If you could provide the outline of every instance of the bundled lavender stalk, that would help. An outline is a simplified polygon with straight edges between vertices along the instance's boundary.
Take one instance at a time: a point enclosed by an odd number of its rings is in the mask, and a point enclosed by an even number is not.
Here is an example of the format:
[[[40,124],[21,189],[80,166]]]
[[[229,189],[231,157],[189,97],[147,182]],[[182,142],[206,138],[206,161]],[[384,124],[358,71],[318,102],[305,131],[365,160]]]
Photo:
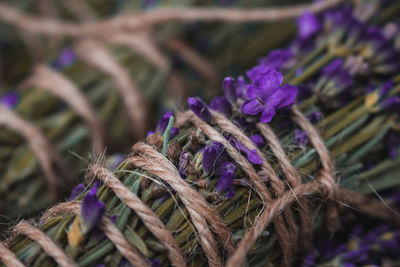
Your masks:
[[[80,170],[85,167],[91,155],[106,151],[127,153],[126,146],[145,136],[149,124],[163,108],[179,105],[190,93],[203,88],[198,94],[205,96],[211,94],[220,75],[227,70],[228,65],[237,72],[254,62],[255,55],[266,53],[271,47],[288,38],[293,31],[292,22],[287,20],[274,24],[261,24],[249,32],[245,25],[218,24],[211,27],[201,27],[196,24],[176,24],[159,27],[155,38],[152,33],[129,33],[93,41],[75,39],[66,41],[59,37],[51,38],[25,33],[30,29],[17,33],[16,28],[9,25],[2,27],[2,64],[4,73],[2,86],[17,87],[1,93],[1,103],[16,114],[2,110],[0,137],[0,199],[1,224],[23,214],[31,214],[46,207],[55,200],[66,196],[78,178]],[[141,12],[173,6],[174,2],[141,1],[108,3],[88,1],[86,8],[92,7],[95,20],[119,12]],[[34,65],[21,43],[20,36],[42,41],[48,45],[57,39],[59,45],[48,50],[43,46],[48,64]],[[54,1],[59,16],[53,19],[76,20],[91,18],[81,18],[84,14],[68,9],[78,3],[65,4]],[[39,16],[34,11],[37,7],[37,1],[24,1],[11,4],[26,12],[25,16]],[[233,54],[239,45],[247,53],[246,57]],[[1,5],[1,19],[11,12]],[[273,42],[265,43],[269,33],[276,36]],[[245,5],[244,1],[228,3],[239,7]],[[193,1],[186,1],[188,7],[201,5]],[[255,40],[244,47],[241,43],[248,39]],[[217,58],[211,65],[206,58]],[[275,34],[277,28],[281,30],[279,34]],[[19,82],[24,76],[24,83]],[[25,57],[20,61],[19,56]]]
[[[7,264],[23,263],[38,266],[59,264],[63,266],[77,264],[83,266],[102,264],[109,266],[131,265],[221,265],[238,266],[245,262],[252,266],[290,264],[296,252],[306,252],[312,245],[312,234],[323,229],[333,233],[337,228],[338,212],[348,205],[362,213],[399,223],[399,217],[391,206],[390,198],[384,201],[371,194],[398,187],[399,166],[399,123],[398,106],[400,90],[397,38],[399,33],[396,22],[381,26],[358,16],[359,6],[344,5],[317,16],[307,12],[299,19],[299,36],[289,47],[274,51],[247,72],[245,77],[226,77],[223,82],[224,96],[216,98],[207,105],[198,97],[188,98],[190,111],[183,113],[165,113],[154,132],[149,133],[145,143],[137,143],[132,148],[132,152],[113,173],[95,162],[87,170],[87,185],[76,186],[69,202],[62,203],[48,210],[38,222],[37,227],[22,220],[14,229],[15,235],[0,249],[3,262]],[[373,15],[381,21],[391,13],[379,12]]]

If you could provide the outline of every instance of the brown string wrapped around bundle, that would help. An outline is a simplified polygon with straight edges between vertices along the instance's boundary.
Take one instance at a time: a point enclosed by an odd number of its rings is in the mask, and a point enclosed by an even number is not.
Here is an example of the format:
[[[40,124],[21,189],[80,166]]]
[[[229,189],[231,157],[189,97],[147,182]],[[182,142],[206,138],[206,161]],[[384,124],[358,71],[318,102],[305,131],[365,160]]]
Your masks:
[[[126,163],[133,167],[141,169],[167,183],[179,196],[189,213],[210,266],[222,266],[223,260],[226,251],[226,266],[241,266],[248,252],[270,222],[274,222],[282,249],[284,266],[288,266],[294,251],[293,244],[297,243],[298,233],[304,238],[309,239],[312,231],[308,223],[309,217],[307,197],[318,196],[325,200],[327,229],[331,232],[335,230],[338,215],[336,202],[350,206],[367,214],[392,221],[400,225],[400,216],[384,202],[363,196],[338,185],[335,176],[335,169],[328,151],[318,132],[297,108],[292,107],[292,119],[306,132],[319,156],[322,167],[320,174],[314,181],[302,183],[296,170],[290,163],[278,139],[270,128],[262,124],[257,125],[271,147],[290,183],[290,190],[283,189],[271,196],[263,180],[248,161],[217,131],[211,126],[197,117],[191,110],[177,115],[177,127],[192,123],[206,135],[210,140],[222,143],[230,156],[247,174],[256,192],[261,196],[262,210],[255,220],[253,225],[245,234],[239,243],[234,245],[231,232],[216,210],[208,204],[204,197],[186,183],[180,176],[176,167],[153,146],[140,142],[132,147],[133,155],[126,159]],[[110,171],[99,165],[95,164],[88,167],[88,179],[99,179],[142,219],[147,228],[164,244],[171,263],[178,266],[185,266],[186,262],[177,243],[158,217],[140,198],[133,193]],[[121,253],[134,265],[146,266],[147,262],[125,239],[121,233],[107,218],[103,218],[100,227]],[[14,230],[14,234],[24,234],[37,241],[45,251],[61,265],[67,263],[73,265],[65,254],[56,249],[50,253],[49,248],[58,248],[50,238],[44,238],[42,233],[25,222],[21,222]],[[217,112],[212,112],[213,120],[224,132],[231,134],[249,149],[255,148],[246,135],[223,115]],[[48,210],[42,217],[42,221],[55,216],[65,216],[79,213],[80,202],[73,201],[60,204]],[[299,209],[301,223],[294,236],[293,229],[285,229],[285,223],[297,225],[293,218],[287,215],[294,205]],[[7,264],[13,264],[17,260],[3,244],[0,248],[0,258]],[[265,158],[263,158],[263,168],[273,176],[274,171]],[[224,251],[220,251],[213,233],[217,235]],[[282,183],[278,178],[277,184]]]

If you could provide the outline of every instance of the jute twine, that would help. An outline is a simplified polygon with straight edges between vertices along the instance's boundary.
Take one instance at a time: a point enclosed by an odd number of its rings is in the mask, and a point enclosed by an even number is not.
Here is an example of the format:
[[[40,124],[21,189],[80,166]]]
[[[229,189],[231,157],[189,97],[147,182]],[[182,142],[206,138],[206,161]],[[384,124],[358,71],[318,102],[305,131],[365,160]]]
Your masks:
[[[278,235],[283,255],[282,266],[288,266],[294,252],[294,245],[303,238],[309,239],[312,234],[307,198],[313,196],[319,196],[326,207],[326,221],[328,230],[332,232],[337,224],[339,204],[350,206],[364,213],[400,224],[400,218],[395,211],[380,200],[364,196],[338,185],[334,165],[328,151],[317,130],[296,107],[292,107],[292,118],[307,134],[311,143],[319,155],[322,170],[317,178],[310,182],[302,183],[299,174],[291,164],[277,137],[268,126],[257,123],[257,127],[265,138],[275,156],[288,184],[286,186],[283,180],[277,175],[261,152],[257,151],[263,160],[262,167],[270,179],[271,187],[266,187],[265,182],[255,170],[250,162],[227,141],[224,136],[209,124],[201,120],[191,111],[177,114],[177,126],[193,124],[205,134],[212,141],[221,142],[230,156],[248,176],[250,181],[262,200],[264,207],[238,244],[234,244],[230,230],[216,211],[201,194],[191,187],[181,178],[177,169],[167,158],[150,145],[140,142],[131,147],[134,155],[125,160],[133,167],[142,169],[169,185],[176,192],[188,211],[210,266],[222,266],[223,262],[228,266],[242,266],[248,252],[269,224],[273,222]],[[101,180],[109,188],[130,208],[140,217],[145,225],[166,248],[171,265],[186,266],[186,262],[176,241],[155,213],[124,185],[112,172],[97,164],[89,166],[88,178]],[[122,255],[135,266],[146,266],[150,263],[133,247],[126,240],[121,232],[107,218],[103,218],[100,227]],[[15,229],[15,234],[23,234],[38,242],[45,252],[61,265],[66,264],[75,265],[54,242],[38,229],[23,221]],[[249,149],[256,149],[254,145],[242,131],[220,113],[212,112],[213,122],[221,128],[223,132],[229,133]],[[67,202],[58,205],[48,210],[42,218],[44,219],[59,215],[80,214],[80,202]],[[6,265],[21,264],[17,258],[4,244],[0,245],[0,257]],[[299,229],[285,226],[297,225],[292,214],[297,208],[300,221]]]

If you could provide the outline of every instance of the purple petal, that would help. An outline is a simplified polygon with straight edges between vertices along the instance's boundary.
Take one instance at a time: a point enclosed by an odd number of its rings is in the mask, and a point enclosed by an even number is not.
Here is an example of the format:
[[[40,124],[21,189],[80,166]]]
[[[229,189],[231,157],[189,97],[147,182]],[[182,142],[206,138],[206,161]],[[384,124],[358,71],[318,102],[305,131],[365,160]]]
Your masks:
[[[211,108],[223,114],[228,117],[230,117],[232,114],[232,108],[230,103],[227,99],[226,97],[218,97],[214,99],[213,99],[210,104],[210,108]]]
[[[4,95],[0,98],[0,104],[1,104],[11,109],[15,107],[17,104],[20,98],[18,93],[13,91],[10,92]]]
[[[218,176],[221,175],[226,172],[229,172],[233,174],[235,173],[236,167],[232,162],[227,161],[225,162],[219,163],[217,162],[214,173],[214,175]]]
[[[247,92],[246,94],[247,88],[247,83],[244,77],[240,76],[237,78],[236,89],[236,95],[240,98],[244,100],[247,100]]]
[[[167,127],[171,116],[173,116],[172,112],[168,111],[162,117],[158,123],[156,129],[157,132],[162,135],[166,129]]]
[[[241,109],[244,114],[251,115],[256,115],[263,111],[263,106],[261,102],[257,99],[252,99],[243,103]]]
[[[82,201],[81,209],[81,213],[83,221],[83,232],[87,233],[94,229],[97,226],[105,212],[105,208],[104,203],[98,200],[97,195],[97,188],[98,187],[94,186],[92,188],[85,197]]]
[[[83,192],[84,192],[85,188],[86,188],[84,184],[81,183],[74,187],[69,197],[69,201],[73,200],[74,199],[78,196]]]
[[[189,108],[202,120],[206,122],[211,122],[212,118],[211,114],[208,109],[208,108],[203,102],[200,98],[194,97],[196,98],[188,98]]]
[[[302,39],[307,39],[316,33],[321,29],[321,25],[319,21],[315,15],[308,11],[306,11],[298,18],[297,22],[299,33],[299,37]]]
[[[234,179],[234,174],[233,174],[230,172],[226,172],[220,177],[216,186],[215,191],[218,193],[223,193],[230,189],[233,183]]]
[[[261,98],[262,97],[262,93],[259,87],[253,84],[249,84],[248,86],[247,84],[247,89],[246,94],[247,92],[247,97],[251,99],[257,98]]]
[[[297,94],[298,90],[297,87],[287,84],[286,84],[281,88],[280,92],[281,90],[284,94],[284,97],[276,107],[276,108],[280,108],[284,107],[291,106],[294,104]]]
[[[271,121],[275,114],[275,109],[273,108],[268,108],[264,110],[261,116],[260,121],[263,123],[267,123]]]
[[[237,97],[236,88],[236,82],[234,78],[232,77],[226,77],[223,82],[223,88],[225,96],[228,100],[232,103],[236,102],[238,95]]]
[[[259,148],[263,147],[265,143],[265,142],[262,136],[258,134],[255,134],[249,137],[252,142]]]
[[[263,96],[267,96],[275,92],[276,89],[279,88],[283,81],[283,74],[272,68],[268,67],[265,71],[259,78],[256,83],[260,88],[263,95]]]
[[[170,140],[177,136],[179,133],[179,128],[175,127],[172,127],[170,133],[169,138]]]
[[[248,152],[247,155],[247,159],[253,164],[262,164],[263,162],[261,158],[258,154],[256,149],[253,150]]]
[[[222,143],[216,142],[214,142],[206,148],[203,153],[203,155],[202,166],[205,172],[209,172],[215,168],[215,164],[217,160],[221,155],[223,153],[224,147]]]

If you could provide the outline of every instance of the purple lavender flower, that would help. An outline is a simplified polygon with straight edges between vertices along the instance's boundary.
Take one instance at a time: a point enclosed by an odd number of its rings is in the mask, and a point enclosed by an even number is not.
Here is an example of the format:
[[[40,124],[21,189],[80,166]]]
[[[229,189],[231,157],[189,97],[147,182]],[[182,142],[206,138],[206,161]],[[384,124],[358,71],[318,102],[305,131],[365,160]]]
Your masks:
[[[299,38],[302,39],[307,39],[309,38],[316,33],[321,29],[321,25],[319,21],[315,15],[308,11],[306,11],[297,19],[297,24],[299,32]]]
[[[399,156],[400,146],[400,135],[397,133],[393,131],[390,131],[387,136],[386,141],[386,145],[387,149],[390,159],[394,160],[395,159]]]
[[[232,146],[236,148],[239,151],[245,154],[246,154],[248,161],[252,163],[252,164],[256,164],[258,165],[263,163],[262,159],[258,154],[256,149],[250,150],[235,138],[233,137],[229,137],[228,140]]]
[[[258,65],[246,73],[253,83],[247,86],[247,95],[249,99],[241,107],[243,113],[249,115],[257,115],[261,113],[261,122],[266,123],[271,121],[277,110],[291,105],[293,104],[297,94],[297,87],[287,84],[281,87],[283,79],[283,75],[274,69],[262,65]]]
[[[98,200],[97,195],[97,186],[93,186],[91,189],[82,201],[81,209],[82,223],[82,232],[87,233],[94,229],[99,223],[101,219],[105,212],[105,207],[104,203]]]
[[[267,57],[260,58],[258,62],[264,65],[275,69],[279,69],[284,67],[293,57],[293,52],[289,49],[277,49],[270,52]]]
[[[265,142],[262,136],[258,134],[254,134],[249,137],[252,142],[259,148],[263,147],[265,143]]]
[[[238,97],[237,94],[237,85],[235,79],[232,77],[226,77],[225,79],[224,77],[223,86],[224,94],[227,99],[228,100],[232,103],[235,103]]]
[[[148,136],[149,136],[156,133],[163,135],[167,127],[171,116],[173,116],[173,113],[169,111],[165,113],[164,114],[158,123],[155,131],[149,131],[147,135]],[[179,134],[179,128],[175,127],[173,127],[170,132],[169,140],[173,138]]]
[[[189,108],[202,120],[206,122],[211,122],[212,118],[211,114],[209,111],[207,106],[206,105],[200,98],[196,97],[190,97],[192,98],[188,98]]]
[[[18,93],[13,91],[10,92],[4,95],[0,98],[0,104],[1,104],[11,109],[15,107],[17,104],[20,98]]]
[[[232,187],[234,179],[234,173],[227,171],[220,177],[216,186],[215,191],[218,193],[224,193],[226,192]]]
[[[85,188],[86,188],[84,184],[81,183],[81,184],[76,185],[73,189],[69,197],[69,201],[73,200],[74,199],[83,192],[84,192]]]
[[[222,155],[224,148],[223,144],[219,142],[213,142],[204,150],[203,155],[202,165],[203,169],[205,172],[209,172],[215,169],[215,165],[218,158]]]
[[[294,138],[293,143],[296,145],[302,146],[306,146],[307,145],[309,140],[307,134],[308,133],[303,130],[299,130],[301,129],[296,128],[294,134]]]
[[[231,105],[227,99],[226,97],[218,97],[214,99],[213,99],[210,104],[210,108],[219,112],[223,114],[228,117],[230,117],[232,114],[232,109]]]

